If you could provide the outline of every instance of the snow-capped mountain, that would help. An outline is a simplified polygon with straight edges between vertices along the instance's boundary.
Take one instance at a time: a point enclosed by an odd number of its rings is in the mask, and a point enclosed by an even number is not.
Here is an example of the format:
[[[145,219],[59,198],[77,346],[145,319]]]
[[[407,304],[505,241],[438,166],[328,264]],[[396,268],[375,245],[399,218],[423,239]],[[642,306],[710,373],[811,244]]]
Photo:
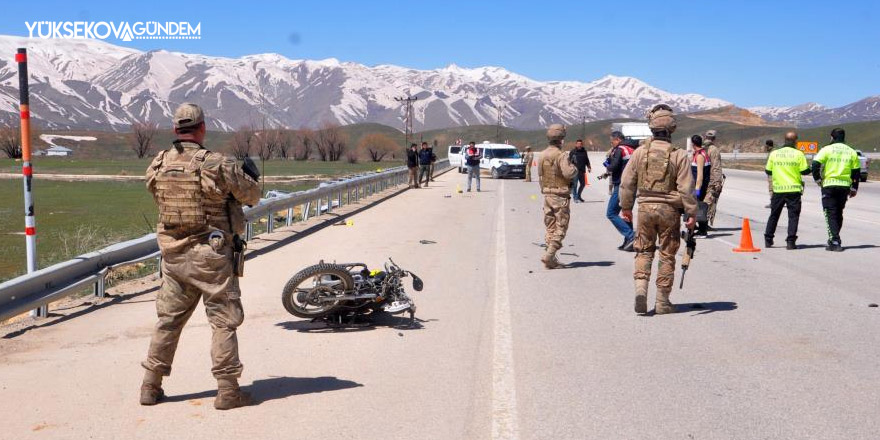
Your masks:
[[[390,65],[369,66],[335,60],[292,60],[277,54],[252,55],[239,58],[227,58],[163,51],[144,52],[93,40],[45,40],[0,35],[0,118],[17,118],[18,87],[17,67],[12,57],[17,47],[28,47],[32,116],[47,129],[80,129],[127,130],[131,121],[152,120],[167,126],[176,104],[188,101],[197,102],[206,109],[210,129],[231,130],[247,124],[295,128],[333,122],[342,124],[373,122],[402,128],[403,108],[394,98],[410,95],[420,97],[414,106],[414,129],[419,130],[462,125],[495,124],[501,108],[503,125],[523,129],[538,128],[554,122],[579,123],[583,115],[589,120],[625,117],[642,118],[647,108],[659,102],[669,103],[680,112],[691,112],[726,106],[728,102],[693,94],[678,95],[659,90],[635,78],[608,76],[592,82],[560,81],[539,82],[498,67],[463,68],[453,65],[437,70],[419,70]]]
[[[880,119],[880,96],[874,96],[837,108],[829,108],[816,103],[807,103],[790,107],[756,107],[748,109],[769,121],[791,123],[800,126],[819,126],[853,122],[876,120]]]

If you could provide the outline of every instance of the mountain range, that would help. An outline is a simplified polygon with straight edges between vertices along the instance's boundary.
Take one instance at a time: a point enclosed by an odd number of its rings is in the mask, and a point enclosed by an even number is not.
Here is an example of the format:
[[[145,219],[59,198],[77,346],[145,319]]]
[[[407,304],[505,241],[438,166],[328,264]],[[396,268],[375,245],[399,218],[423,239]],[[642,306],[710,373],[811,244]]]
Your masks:
[[[0,119],[17,119],[18,89],[17,66],[12,57],[17,47],[28,47],[32,117],[48,130],[75,129],[125,131],[133,121],[154,121],[166,126],[177,103],[192,101],[204,106],[210,129],[228,131],[247,125],[294,128],[317,127],[327,123],[347,124],[373,122],[402,129],[404,110],[396,98],[415,95],[413,128],[417,131],[465,125],[497,124],[499,117],[504,126],[530,130],[556,122],[567,124],[615,118],[643,118],[646,109],[659,102],[670,103],[678,112],[696,112],[732,105],[726,101],[694,94],[673,94],[651,86],[635,78],[609,75],[591,82],[563,81],[537,81],[499,67],[464,68],[455,65],[433,70],[419,70],[391,65],[368,66],[335,60],[292,60],[277,54],[250,55],[235,59],[157,50],[145,52],[94,40],[44,40],[0,35],[0,65]],[[880,119],[880,95],[832,110],[815,103],[792,107],[757,107],[748,110],[772,122],[807,126]]]

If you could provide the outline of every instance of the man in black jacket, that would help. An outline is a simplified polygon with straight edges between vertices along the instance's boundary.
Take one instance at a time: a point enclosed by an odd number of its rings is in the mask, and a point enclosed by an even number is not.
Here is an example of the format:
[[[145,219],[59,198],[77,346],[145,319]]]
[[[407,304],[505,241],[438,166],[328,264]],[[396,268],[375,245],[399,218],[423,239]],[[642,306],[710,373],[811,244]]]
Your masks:
[[[634,249],[634,245],[635,235],[632,223],[620,217],[621,209],[619,205],[619,191],[622,173],[628,162],[633,152],[634,148],[626,142],[624,135],[618,131],[613,131],[611,135],[612,150],[606,168],[608,174],[612,185],[611,195],[606,210],[606,217],[623,237],[623,244],[617,248],[631,253]]]
[[[427,187],[431,177],[431,165],[433,162],[434,153],[429,149],[427,142],[422,142],[418,157],[419,161],[419,168],[418,183],[423,186]],[[425,183],[422,183],[423,179]]]
[[[577,173],[572,182],[572,197],[576,204],[584,201],[581,196],[583,190],[585,186],[585,174],[592,171],[589,159],[587,152],[584,148],[582,139],[578,139],[576,142],[576,147],[570,154],[570,161],[577,169]]]
[[[417,175],[419,160],[417,148],[417,144],[413,143],[407,151],[407,165],[409,172],[409,178],[408,182],[409,188],[419,188],[419,183]]]

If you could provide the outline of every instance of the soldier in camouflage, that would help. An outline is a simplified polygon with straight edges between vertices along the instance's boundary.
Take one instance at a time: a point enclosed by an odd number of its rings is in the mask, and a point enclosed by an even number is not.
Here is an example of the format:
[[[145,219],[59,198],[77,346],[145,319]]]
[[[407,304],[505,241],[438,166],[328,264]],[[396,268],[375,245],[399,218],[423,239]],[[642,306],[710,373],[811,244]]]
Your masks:
[[[717,134],[715,130],[710,130],[705,133],[704,140],[704,147],[708,154],[710,162],[712,165],[710,172],[710,179],[708,187],[708,193],[704,200],[708,205],[708,209],[707,213],[710,226],[714,226],[714,222],[718,201],[722,192],[725,179],[723,172],[723,166],[720,149],[715,144]]]
[[[577,169],[569,160],[569,153],[561,150],[563,140],[566,134],[565,128],[560,124],[552,124],[548,129],[547,134],[549,145],[541,154],[538,166],[539,180],[544,198],[544,221],[546,229],[546,251],[541,260],[547,269],[553,269],[561,266],[556,257],[556,253],[562,246],[562,242],[566,234],[570,217],[571,192],[570,187],[572,179],[577,174]]]
[[[523,161],[525,173],[525,182],[532,182],[531,174],[532,164],[534,158],[534,154],[531,150],[531,146],[526,146],[523,156]]]
[[[240,390],[238,383],[243,367],[239,359],[236,329],[244,319],[238,281],[233,265],[233,238],[244,231],[242,204],[255,205],[260,199],[256,168],[247,167],[247,173],[232,160],[202,147],[206,131],[202,109],[196,105],[186,103],[176,109],[173,120],[176,138],[172,147],[159,153],[147,169],[147,186],[159,208],[157,238],[162,257],[162,285],[156,300],[158,319],[146,359],[142,364],[146,371],[141,389],[140,404],[153,405],[163,398],[162,377],[170,374],[173,359],[182,329],[201,298],[213,333],[211,348],[212,372],[218,383],[218,392],[214,404],[216,409],[229,409],[250,404],[249,396]]]
[[[677,126],[671,107],[660,103],[648,113],[649,126],[653,136],[646,141],[643,147],[636,149],[624,171],[619,191],[620,197],[621,216],[632,223],[632,210],[637,197],[639,204],[639,212],[635,244],[635,313],[647,314],[647,294],[654,256],[659,241],[660,258],[656,282],[657,288],[655,307],[655,314],[673,313],[675,309],[669,300],[674,278],[676,256],[680,243],[680,216],[683,211],[687,219],[687,227],[693,230],[697,211],[697,202],[693,195],[694,184],[687,152],[671,144],[671,135]]]

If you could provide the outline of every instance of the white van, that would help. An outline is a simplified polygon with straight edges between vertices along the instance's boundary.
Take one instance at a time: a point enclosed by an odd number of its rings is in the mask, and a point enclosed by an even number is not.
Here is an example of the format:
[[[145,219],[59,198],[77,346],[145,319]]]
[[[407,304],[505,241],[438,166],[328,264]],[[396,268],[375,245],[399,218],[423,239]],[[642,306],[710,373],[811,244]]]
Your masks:
[[[482,154],[482,158],[480,162],[480,168],[489,172],[493,178],[497,179],[506,177],[525,178],[525,169],[522,156],[515,146],[504,144],[494,144],[486,141],[478,146]]]
[[[463,167],[463,146],[459,145],[449,145],[448,150],[447,157],[449,161],[450,167],[454,167],[458,169],[459,173],[462,173]]]

